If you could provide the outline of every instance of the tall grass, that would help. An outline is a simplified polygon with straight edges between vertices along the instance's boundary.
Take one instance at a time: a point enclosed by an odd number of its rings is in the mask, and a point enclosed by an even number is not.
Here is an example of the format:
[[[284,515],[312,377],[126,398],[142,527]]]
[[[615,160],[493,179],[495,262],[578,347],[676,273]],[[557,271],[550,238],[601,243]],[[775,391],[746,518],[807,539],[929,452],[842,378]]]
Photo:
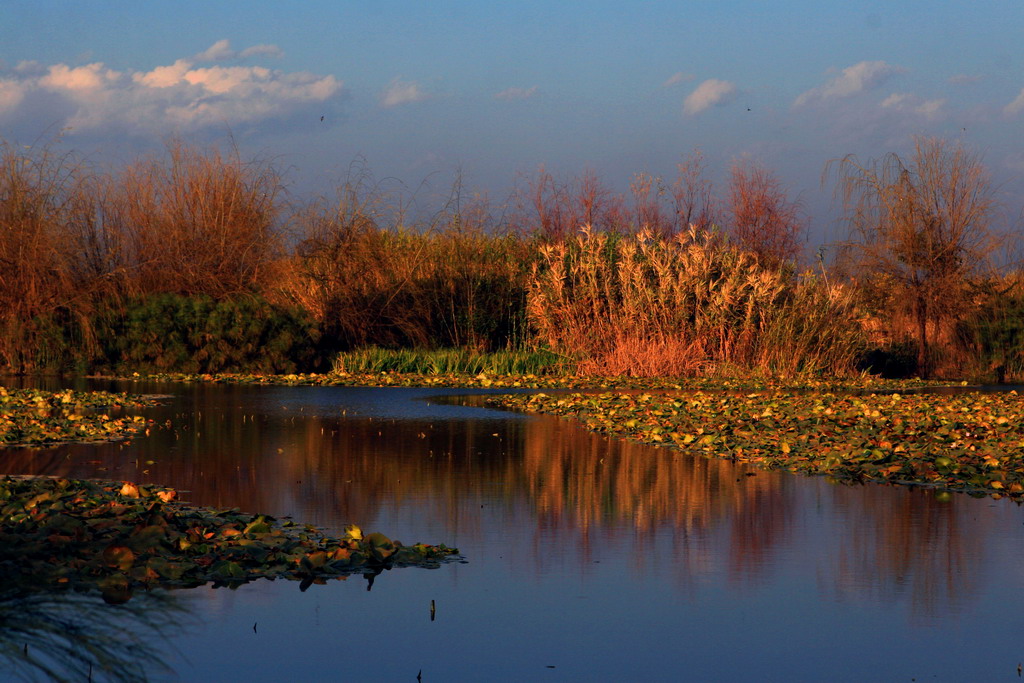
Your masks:
[[[968,315],[955,322],[952,331],[954,342],[951,363],[965,370],[967,375],[978,380],[991,382],[1020,381],[1024,376],[1024,274],[1016,272],[986,281],[976,294],[975,305]]]
[[[249,298],[266,289],[282,256],[276,201],[278,177],[270,166],[243,162],[237,155],[222,155],[217,149],[203,150],[172,140],[164,157],[147,158],[117,173],[96,171],[52,145],[24,148],[0,142],[0,367],[18,372],[81,369],[107,363],[129,305],[156,295],[172,294],[221,300]]]
[[[528,244],[517,236],[497,234],[464,223],[460,214],[441,214],[424,228],[380,224],[386,210],[361,196],[349,186],[334,206],[317,205],[299,215],[298,223],[304,237],[290,261],[279,294],[312,312],[341,350],[373,345],[395,348],[463,347],[481,351],[518,346],[525,340],[525,283],[530,255]]]
[[[580,355],[582,371],[618,375],[695,375],[737,370],[791,375],[801,372],[849,373],[862,342],[850,293],[810,274],[798,275],[789,269],[763,266],[754,255],[695,231],[665,240],[645,231],[633,236],[619,236],[583,229],[574,240],[543,247],[541,263],[534,268],[529,287],[528,313],[541,341],[557,352]]]
[[[236,151],[226,155],[215,149],[202,150],[172,140],[164,157],[151,157],[130,165],[115,181],[118,192],[109,212],[117,226],[131,273],[130,285],[135,294],[166,292],[188,295],[206,295],[218,299],[264,291],[282,254],[281,234],[277,229],[280,178],[270,163],[243,162]]]
[[[431,375],[464,374],[478,375],[482,373],[489,375],[525,375],[560,374],[570,372],[574,369],[566,359],[548,351],[519,351],[509,350],[483,353],[468,349],[449,349],[427,350],[401,349],[396,350],[368,347],[338,354],[333,362],[333,371],[356,374],[388,372],[398,372]]]
[[[81,329],[81,320],[88,315],[90,295],[103,286],[90,271],[89,247],[92,207],[87,169],[70,154],[60,154],[51,146],[24,149],[3,141],[0,145],[0,365],[17,369],[31,369],[63,360],[65,329],[71,326]],[[87,345],[91,340],[78,338]]]

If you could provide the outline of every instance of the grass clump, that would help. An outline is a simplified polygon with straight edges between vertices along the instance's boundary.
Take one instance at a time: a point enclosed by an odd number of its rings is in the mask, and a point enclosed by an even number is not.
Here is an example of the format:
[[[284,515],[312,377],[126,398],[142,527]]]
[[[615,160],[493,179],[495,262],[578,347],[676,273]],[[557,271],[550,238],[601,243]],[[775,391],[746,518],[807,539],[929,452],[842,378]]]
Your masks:
[[[429,375],[484,375],[515,376],[555,374],[564,374],[572,369],[572,364],[565,358],[546,351],[497,351],[488,353],[465,349],[418,350],[406,349],[394,350],[371,347],[338,354],[333,363],[333,372],[351,374],[369,374],[389,372]]]

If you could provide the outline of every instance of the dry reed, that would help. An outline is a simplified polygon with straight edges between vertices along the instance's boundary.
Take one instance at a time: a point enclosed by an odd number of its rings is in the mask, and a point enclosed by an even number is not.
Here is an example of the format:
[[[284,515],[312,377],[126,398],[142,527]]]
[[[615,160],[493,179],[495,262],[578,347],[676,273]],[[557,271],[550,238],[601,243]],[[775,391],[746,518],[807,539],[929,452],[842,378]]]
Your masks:
[[[200,150],[172,140],[165,158],[148,158],[128,167],[116,182],[120,193],[113,203],[131,271],[131,288],[135,294],[166,292],[187,295],[203,294],[219,299],[265,290],[272,274],[272,265],[281,255],[281,243],[276,224],[278,217],[277,198],[280,188],[280,177],[269,163],[243,162],[236,152],[226,156],[216,149]]]
[[[630,238],[598,233],[587,227],[572,241],[545,246],[531,277],[527,311],[541,341],[557,352],[583,355],[581,370],[604,374],[653,375],[694,375],[736,370],[790,375],[805,371],[844,374],[850,372],[860,343],[859,329],[849,293],[810,274],[798,276],[788,269],[763,267],[755,256],[694,230],[671,239],[657,239],[646,231]]]
[[[392,213],[372,200],[363,199],[355,188],[347,187],[335,205],[310,207],[299,219],[305,237],[289,264],[279,294],[312,312],[341,349],[368,346],[431,348],[452,347],[488,350],[510,347],[523,339],[526,330],[523,321],[525,278],[530,257],[526,242],[514,236],[491,233],[463,223],[459,214],[441,214],[429,225],[416,229],[400,224],[382,228],[382,218]]]

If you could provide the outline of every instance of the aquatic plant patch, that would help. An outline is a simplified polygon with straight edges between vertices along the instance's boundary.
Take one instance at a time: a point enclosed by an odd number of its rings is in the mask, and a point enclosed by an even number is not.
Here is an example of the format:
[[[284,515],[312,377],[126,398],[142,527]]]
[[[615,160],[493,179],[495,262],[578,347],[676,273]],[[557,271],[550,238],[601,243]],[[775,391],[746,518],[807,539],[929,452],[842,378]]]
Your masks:
[[[105,392],[75,392],[70,390],[51,392],[32,389],[10,389],[0,386],[0,445],[39,445],[63,442],[106,441],[126,438],[146,429],[148,423],[144,417],[117,415],[123,409],[157,405],[157,399],[147,397]]]
[[[944,490],[965,491],[1024,500],[1024,399],[1015,393],[907,394],[890,393],[850,394],[777,392],[752,394],[695,392],[685,395],[623,394],[520,395],[495,397],[489,402],[505,407],[574,417],[591,430],[609,433],[706,456],[724,458],[801,473],[827,475],[839,481],[869,481],[928,485]]]
[[[383,387],[519,388],[542,389],[582,389],[742,391],[812,390],[817,391],[839,390],[850,391],[907,391],[946,386],[964,386],[960,381],[926,381],[914,379],[889,380],[866,375],[847,378],[823,378],[816,376],[799,376],[788,378],[775,378],[758,376],[721,378],[717,377],[702,378],[557,375],[506,375],[482,373],[474,374],[459,373],[427,374],[392,372],[364,373],[334,372],[330,373],[280,374],[248,374],[238,373],[192,374],[180,373],[136,374],[117,378],[138,381],[156,381],[254,384]]]
[[[315,527],[242,512],[194,507],[179,503],[175,490],[133,484],[60,479],[8,477],[0,480],[0,584],[39,587],[65,587],[83,590],[98,589],[108,602],[125,602],[138,587],[192,587],[207,584],[234,586],[257,579],[281,577],[303,581],[302,587],[357,573],[375,574],[385,569],[406,566],[435,567],[459,552],[443,545],[404,545],[379,533],[364,534],[352,525],[342,537],[331,537]]]

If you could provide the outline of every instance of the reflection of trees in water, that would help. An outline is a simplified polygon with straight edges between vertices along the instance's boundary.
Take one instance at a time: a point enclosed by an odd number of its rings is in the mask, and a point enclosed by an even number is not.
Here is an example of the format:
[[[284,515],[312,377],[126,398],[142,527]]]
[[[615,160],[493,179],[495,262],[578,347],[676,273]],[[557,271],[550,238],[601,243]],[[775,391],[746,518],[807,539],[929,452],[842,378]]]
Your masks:
[[[752,469],[729,461],[699,458],[594,434],[578,429],[566,429],[564,421],[556,418],[529,421],[523,467],[531,496],[539,512],[560,514],[571,511],[576,527],[584,531],[592,525],[626,524],[640,533],[667,525],[693,532],[706,529],[720,519],[740,511],[759,491],[779,489],[780,477],[770,474],[751,477],[744,476]]]
[[[315,510],[328,512],[327,517],[340,520],[362,520],[374,518],[382,508],[416,507],[419,515],[441,520],[451,530],[472,535],[479,527],[480,500],[492,501],[497,490],[510,499],[520,489],[516,463],[523,443],[522,421],[497,421],[457,420],[434,423],[420,421],[352,419],[341,424],[309,423],[301,446],[290,453],[286,465],[288,479],[304,482],[300,495]]]
[[[244,397],[246,387],[198,385],[145,386],[145,391],[177,393],[187,398],[171,400],[165,405],[136,412],[155,421],[147,436],[140,436],[128,442],[63,446],[46,449],[20,449],[0,451],[0,471],[12,473],[129,480],[144,483],[156,483],[194,490],[199,504],[225,507],[266,500],[256,474],[263,473],[280,431],[275,422],[267,419],[245,420],[235,407]],[[111,390],[125,390],[123,386],[109,386]],[[129,386],[127,390],[139,392],[139,388]]]
[[[764,571],[776,546],[788,538],[792,503],[784,474],[763,472],[725,460],[701,458],[596,434],[568,425],[566,419],[544,418],[528,422],[523,464],[529,495],[540,515],[539,528],[545,543],[577,543],[584,563],[599,549],[592,547],[595,538],[607,549],[628,546],[638,569],[650,564],[670,565],[675,576],[685,582],[719,569],[728,547],[730,571],[748,581]]]
[[[174,486],[187,492],[182,497],[195,504],[289,515],[298,507],[315,511],[316,519],[301,520],[319,524],[358,523],[375,518],[383,507],[430,503],[434,509],[426,511],[451,525],[469,529],[478,522],[479,505],[468,500],[505,483],[509,458],[522,447],[522,421],[429,421],[307,416],[297,412],[294,416],[255,417],[204,405],[201,412],[154,411],[158,421],[148,437],[136,439],[128,448],[123,444],[66,446],[49,449],[0,450],[0,472],[120,479]],[[171,419],[171,427],[163,427],[164,419]]]
[[[4,471],[139,479],[188,489],[187,498],[197,503],[278,514],[291,513],[300,506],[314,515],[306,521],[329,526],[378,519],[382,511],[407,510],[462,537],[479,540],[482,530],[482,504],[509,526],[509,556],[531,562],[539,570],[561,560],[587,565],[606,552],[630,553],[635,567],[668,567],[682,581],[717,572],[741,584],[764,579],[778,548],[791,542],[795,513],[810,502],[797,493],[812,490],[789,475],[754,470],[728,461],[699,458],[590,433],[567,419],[416,421],[273,414],[254,420],[233,411],[233,387],[197,388],[197,413],[172,414],[172,429],[154,428],[151,437],[137,439],[129,449],[117,444],[42,451],[1,451],[0,466]],[[843,524],[844,532],[824,541],[816,555],[831,564],[821,585],[834,584],[840,595],[909,596],[917,611],[927,613],[939,600],[952,605],[975,593],[985,529],[962,520],[972,501],[955,496],[952,503],[938,503],[926,492],[872,486],[829,489],[841,522],[824,518],[822,525]],[[84,463],[98,460],[106,472]]]
[[[763,579],[766,567],[770,566],[775,550],[789,541],[792,528],[792,520],[797,504],[789,489],[782,484],[781,476],[774,486],[752,487],[746,490],[741,504],[734,507],[730,526],[729,573],[735,581],[745,583]]]
[[[28,591],[20,589],[0,589],[0,669],[21,680],[69,681],[144,681],[151,676],[170,672],[160,647],[171,647],[167,639],[179,631],[184,609],[174,596],[164,591],[140,592],[130,602],[116,606],[108,605],[96,594],[70,591]]]
[[[543,564],[547,543],[576,546],[583,562],[589,561],[593,538],[602,546],[623,541],[633,545],[636,564],[670,561],[679,566],[707,567],[712,561],[708,535],[720,525],[732,540],[732,564],[748,574],[765,562],[773,544],[785,536],[785,496],[776,473],[746,477],[749,468],[724,461],[695,458],[590,433],[569,421],[544,417],[528,420],[475,420],[431,422],[295,415],[252,420],[226,410],[233,400],[226,387],[221,409],[199,400],[200,411],[171,414],[172,427],[154,427],[149,437],[138,439],[127,452],[121,444],[77,447],[52,450],[0,455],[5,470],[75,476],[109,476],[174,485],[187,490],[186,498],[194,503],[278,514],[292,511],[297,500],[316,517],[302,521],[331,525],[375,519],[383,508],[417,507],[418,514],[442,521],[452,532],[472,536],[479,533],[481,503],[505,506],[511,515],[530,514],[536,527],[532,555]],[[667,551],[660,544],[666,533],[672,541]]]
[[[828,556],[833,565],[830,571],[838,598],[860,599],[866,594],[883,603],[906,599],[913,614],[927,617],[953,614],[977,594],[985,540],[984,528],[975,521],[967,522],[985,502],[957,495],[947,502],[937,500],[933,492],[925,489],[898,489],[869,485],[835,491],[835,506],[843,518],[844,534],[831,540],[836,546]]]

